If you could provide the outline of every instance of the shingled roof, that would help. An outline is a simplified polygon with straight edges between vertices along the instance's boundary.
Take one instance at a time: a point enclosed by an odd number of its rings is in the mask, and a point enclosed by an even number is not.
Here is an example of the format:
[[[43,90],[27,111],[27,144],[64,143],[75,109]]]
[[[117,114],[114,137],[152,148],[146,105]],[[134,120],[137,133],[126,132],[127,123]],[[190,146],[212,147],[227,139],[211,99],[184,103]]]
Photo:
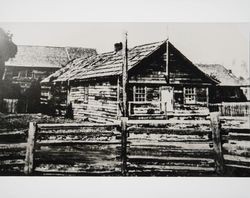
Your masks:
[[[19,46],[18,44],[17,49],[18,50],[16,56],[5,63],[5,65],[11,67],[11,66],[20,67],[38,67],[57,68],[61,68],[61,67],[66,65],[71,59],[79,57],[86,57],[97,54],[95,49],[88,48],[74,47],[64,47],[42,46],[20,45]]]
[[[120,75],[122,71],[122,51],[117,52],[113,51],[109,52],[100,54],[92,56],[88,58],[80,58],[76,59],[71,62],[65,67],[43,80],[42,83],[50,82],[52,79],[56,82],[60,82],[70,80],[81,80],[91,78]],[[143,59],[151,54],[161,46],[165,41],[160,41],[162,42],[158,42],[147,44],[136,46],[128,51],[128,65],[129,69],[134,66]]]
[[[220,81],[219,85],[222,86],[241,86],[242,84],[241,80],[234,75],[230,70],[226,69],[223,65],[217,64],[197,64],[197,65],[200,69],[201,70],[208,75],[213,78]]]
[[[122,75],[122,66],[123,60],[122,51],[117,52],[113,51],[111,52],[104,53],[92,56],[88,58],[79,58],[72,61],[63,68],[59,70],[42,81],[42,83],[45,83],[53,81],[56,82],[62,82],[70,80],[82,80],[100,77]],[[148,57],[152,54],[162,46],[166,44],[166,40],[163,41],[146,44],[136,46],[128,50],[128,69],[130,69],[137,65],[144,59]],[[215,81],[204,73],[197,67],[193,65],[194,67],[213,81]]]

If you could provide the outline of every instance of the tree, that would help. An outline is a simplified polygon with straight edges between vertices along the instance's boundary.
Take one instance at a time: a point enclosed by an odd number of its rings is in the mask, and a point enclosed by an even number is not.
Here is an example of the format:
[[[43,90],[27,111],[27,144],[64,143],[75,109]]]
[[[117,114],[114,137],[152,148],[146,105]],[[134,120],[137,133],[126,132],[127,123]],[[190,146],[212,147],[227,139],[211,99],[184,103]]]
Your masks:
[[[4,70],[5,62],[9,60],[11,58],[15,57],[15,56],[17,52],[17,46],[13,43],[12,38],[12,34],[8,32],[5,32],[1,27],[0,29],[0,79],[1,81],[3,76]]]

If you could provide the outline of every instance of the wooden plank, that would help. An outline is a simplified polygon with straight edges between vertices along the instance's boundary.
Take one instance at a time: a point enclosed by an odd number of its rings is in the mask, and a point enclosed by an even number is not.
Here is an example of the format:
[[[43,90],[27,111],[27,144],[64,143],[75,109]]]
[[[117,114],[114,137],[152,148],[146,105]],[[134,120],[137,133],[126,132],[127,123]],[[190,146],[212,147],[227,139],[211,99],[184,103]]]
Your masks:
[[[24,165],[25,163],[26,162],[22,159],[15,159],[13,160],[1,160],[0,162],[0,166],[9,166]]]
[[[20,143],[16,144],[0,144],[0,150],[7,150],[5,151],[10,150],[21,149],[25,149],[27,147],[27,143]]]
[[[36,127],[36,123],[32,122],[30,122],[29,125],[28,139],[27,146],[25,161],[25,164],[24,171],[26,175],[29,175],[33,173],[34,157],[34,153],[35,139]]]
[[[36,141],[37,145],[43,146],[48,145],[48,146],[53,145],[66,145],[83,144],[119,144],[122,142],[118,141],[89,141],[73,140],[60,140],[62,141],[58,140],[46,140],[44,141]]]
[[[246,157],[240,156],[231,155],[225,154],[227,155],[224,155],[225,164],[232,164],[232,163],[236,165],[239,165],[250,166],[250,157]]]
[[[161,128],[143,127],[129,127],[128,130],[130,134],[134,133],[135,134],[168,134],[185,135],[198,135],[202,136],[211,134],[211,131],[207,130],[191,129],[177,129]]]
[[[121,117],[121,130],[122,140],[121,144],[122,148],[121,153],[122,165],[121,170],[123,175],[126,176],[127,172],[127,127],[128,117]]]
[[[182,149],[176,148],[176,149],[163,146],[162,147],[148,146],[139,146],[141,147],[135,146],[129,146],[128,149],[128,156],[136,155],[147,156],[156,156],[163,157],[161,156],[170,157],[204,157],[212,159],[214,159],[214,153],[212,149]]]
[[[55,123],[56,124],[38,124],[38,128],[56,128],[54,127],[61,128],[68,128],[73,127],[71,128],[82,127],[110,127],[117,126],[117,124],[110,124],[112,123],[105,124],[89,123],[62,123],[64,124],[58,123],[59,124]]]
[[[133,156],[129,156],[128,159],[129,162],[135,161],[139,161],[144,164],[150,161],[154,163],[155,162],[180,162],[193,163],[191,162],[199,163],[203,161],[204,162],[208,164],[211,163],[212,163],[213,165],[214,161],[213,159],[205,158],[201,158],[183,157],[168,157],[160,156],[162,157],[156,156],[147,156],[131,155]]]
[[[145,170],[155,171],[159,172],[168,170],[171,171],[186,171],[188,173],[190,171],[195,171],[199,172],[206,171],[213,172],[216,170],[212,167],[203,167],[187,166],[161,166],[149,165],[145,165],[142,167],[134,167],[128,166],[129,173],[132,170],[138,170],[147,171]]]
[[[213,146],[212,141],[210,144],[206,142],[196,143],[192,143],[184,142],[186,143],[180,142],[160,142],[156,141],[152,142],[129,142],[129,139],[128,142],[130,145],[131,146],[143,147],[148,146],[163,147],[163,146],[167,149],[192,149],[196,150],[203,149],[209,149],[213,150]]]
[[[169,124],[187,124],[198,125],[202,124],[210,126],[209,125],[211,124],[209,120],[191,120],[193,121],[187,120],[176,120],[170,119],[172,120],[149,120],[151,121],[147,120],[128,120],[128,125],[137,124],[154,125],[163,126]]]
[[[224,163],[222,150],[221,133],[220,126],[220,122],[219,118],[220,114],[221,113],[214,112],[210,113],[211,121],[211,127],[212,131],[213,143],[214,147],[213,147],[215,152],[215,156],[216,172],[219,174],[223,174],[224,172]]]

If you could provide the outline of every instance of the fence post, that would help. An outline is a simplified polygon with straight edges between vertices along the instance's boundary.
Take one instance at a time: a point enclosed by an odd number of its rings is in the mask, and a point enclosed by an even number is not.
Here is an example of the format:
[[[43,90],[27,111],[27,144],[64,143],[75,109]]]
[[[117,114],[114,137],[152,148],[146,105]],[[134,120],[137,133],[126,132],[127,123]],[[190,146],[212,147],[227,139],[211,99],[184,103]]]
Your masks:
[[[215,163],[216,173],[220,175],[222,175],[224,172],[224,163],[222,149],[222,144],[221,131],[220,114],[219,112],[212,112],[210,113],[211,123],[212,134],[214,153],[215,151]]]
[[[127,127],[128,117],[121,117],[121,129],[122,143],[121,156],[122,164],[121,169],[123,177],[124,176],[126,176],[127,172]]]
[[[36,127],[36,123],[32,122],[30,122],[29,125],[28,137],[27,144],[26,153],[25,162],[24,173],[27,175],[29,175],[33,173],[34,157],[34,151],[35,139]]]

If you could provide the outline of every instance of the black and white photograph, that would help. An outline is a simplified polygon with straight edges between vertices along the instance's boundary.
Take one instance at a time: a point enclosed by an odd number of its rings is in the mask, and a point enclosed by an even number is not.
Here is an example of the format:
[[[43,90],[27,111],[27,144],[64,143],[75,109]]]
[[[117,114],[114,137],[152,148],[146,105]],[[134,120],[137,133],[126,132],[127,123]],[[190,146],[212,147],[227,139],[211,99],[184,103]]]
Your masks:
[[[250,174],[250,17],[250,0],[104,0],[0,0],[0,196],[6,198],[37,197],[80,198],[84,197],[97,198],[152,198],[208,198],[215,197],[224,198],[249,198]]]
[[[127,177],[132,176],[175,177],[179,176],[190,177],[250,177],[250,88],[249,65],[249,23],[177,23],[155,22],[51,22],[0,22],[0,176],[112,176]]]

